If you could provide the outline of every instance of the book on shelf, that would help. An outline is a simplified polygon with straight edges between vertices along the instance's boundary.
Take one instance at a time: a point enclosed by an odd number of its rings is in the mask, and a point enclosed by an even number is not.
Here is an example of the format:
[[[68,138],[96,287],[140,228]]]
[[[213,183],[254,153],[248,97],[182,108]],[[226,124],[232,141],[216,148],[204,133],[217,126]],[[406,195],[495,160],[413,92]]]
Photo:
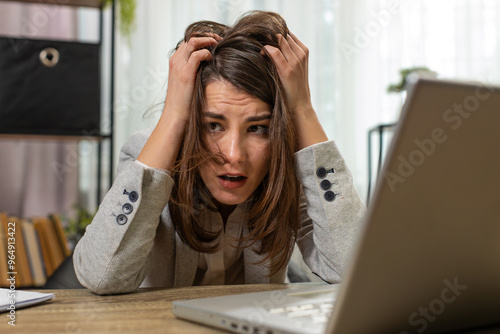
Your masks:
[[[34,286],[43,286],[45,283],[47,278],[40,246],[38,235],[35,228],[33,223],[29,221],[22,221],[23,230],[23,234],[30,267],[32,275],[32,282]]]
[[[65,258],[71,255],[71,252],[68,246],[68,242],[64,231],[62,223],[59,216],[54,214],[50,214],[49,218],[52,223],[56,233],[58,241],[62,251],[63,257]]]
[[[46,236],[46,232],[42,226],[42,222],[41,218],[35,218],[32,218],[32,221],[39,237],[40,246],[42,257],[44,264],[46,275],[48,278],[54,272],[53,263],[52,265],[51,257],[49,254],[49,249],[48,240]]]
[[[1,217],[3,231],[6,236],[7,244],[7,254],[8,260],[12,260],[14,262],[8,267],[8,272],[14,272],[16,276],[16,287],[23,287],[30,286],[32,282],[31,274],[25,249],[20,220],[15,217],[9,217],[3,213]]]
[[[16,288],[25,287],[34,287],[43,286],[46,281],[71,253],[68,247],[66,238],[60,218],[56,214],[49,217],[34,217],[30,220],[7,216],[5,213],[0,213],[0,275],[2,275],[0,282],[0,287],[7,287],[11,284],[7,280],[7,276],[9,272],[15,272],[15,278]],[[8,264],[13,257],[13,265],[14,271]],[[9,250],[9,240],[11,244],[15,239],[15,244],[11,245]]]
[[[63,261],[64,261],[65,257],[61,248],[54,225],[49,218],[44,217],[40,219],[42,219],[44,228],[45,228],[48,239],[49,252],[51,256],[51,259],[53,264],[54,272],[58,268]]]
[[[8,270],[8,253],[7,240],[6,235],[3,228],[3,224],[4,214],[0,212],[0,286],[5,286],[9,285],[7,280],[8,278],[7,274]]]
[[[33,218],[33,221],[40,237],[41,241],[42,253],[46,267],[47,272],[47,276],[51,276],[54,272],[64,260],[64,257],[54,227],[51,221],[47,218],[43,217]]]

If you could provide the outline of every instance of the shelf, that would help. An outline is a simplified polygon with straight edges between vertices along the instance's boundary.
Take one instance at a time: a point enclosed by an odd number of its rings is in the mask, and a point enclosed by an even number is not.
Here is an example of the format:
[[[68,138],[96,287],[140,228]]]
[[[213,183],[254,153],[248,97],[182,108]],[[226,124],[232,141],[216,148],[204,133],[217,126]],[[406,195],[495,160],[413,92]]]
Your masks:
[[[115,0],[108,1],[102,0],[0,0],[0,4],[3,2],[13,2],[28,4],[41,4],[57,6],[65,6],[95,8],[99,13],[100,26],[98,47],[100,52],[102,51],[102,44],[104,35],[103,30],[104,21],[108,22],[104,17],[104,7],[106,3],[110,2],[109,10],[111,15],[110,30],[111,28],[109,45],[110,53],[110,69],[109,110],[111,110],[108,117],[110,128],[110,132],[106,133],[99,133],[95,136],[82,136],[70,131],[61,131],[61,129],[54,134],[47,134],[39,133],[35,130],[31,131],[10,131],[0,130],[0,140],[7,139],[13,140],[22,139],[41,141],[51,141],[55,140],[70,141],[83,141],[88,140],[97,143],[97,206],[99,206],[101,199],[101,179],[103,151],[102,147],[104,140],[109,141],[109,187],[111,188],[113,180],[113,141],[114,143],[113,126],[114,94],[114,78],[115,32],[114,34],[116,10]],[[102,80],[102,72],[106,69],[101,61],[99,64],[99,76]]]
[[[60,5],[80,7],[84,7],[101,8],[102,6],[103,1],[101,0],[0,0],[0,1],[19,2],[32,3],[45,4]]]
[[[58,135],[49,135],[27,134],[10,134],[0,133],[0,139],[15,140],[25,140],[48,141],[82,141],[84,140],[89,141],[93,141],[98,142],[111,137],[109,135],[95,136],[80,136]]]

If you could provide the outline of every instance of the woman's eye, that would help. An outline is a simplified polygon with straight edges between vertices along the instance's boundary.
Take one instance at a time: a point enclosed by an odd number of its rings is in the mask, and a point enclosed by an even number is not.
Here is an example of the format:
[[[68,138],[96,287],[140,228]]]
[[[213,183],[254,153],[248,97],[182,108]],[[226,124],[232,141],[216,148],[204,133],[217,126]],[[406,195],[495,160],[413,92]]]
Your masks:
[[[259,134],[268,134],[269,130],[270,129],[266,126],[262,125],[252,125],[254,126],[250,126],[248,130],[249,132]]]
[[[211,122],[209,123],[207,123],[207,127],[210,132],[218,132],[222,130],[223,129],[221,125],[219,123]]]

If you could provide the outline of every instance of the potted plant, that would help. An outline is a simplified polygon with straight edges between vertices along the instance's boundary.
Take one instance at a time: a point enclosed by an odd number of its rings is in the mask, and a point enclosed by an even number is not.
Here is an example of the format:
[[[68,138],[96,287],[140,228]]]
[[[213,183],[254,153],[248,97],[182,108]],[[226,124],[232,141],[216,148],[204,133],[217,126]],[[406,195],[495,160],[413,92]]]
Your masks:
[[[86,208],[74,205],[74,209],[76,210],[75,218],[70,218],[66,217],[67,223],[65,230],[66,236],[71,250],[73,250],[76,245],[83,235],[87,226],[92,222],[95,213],[92,213]]]
[[[395,84],[390,84],[387,89],[388,93],[395,92],[400,93],[406,90],[407,79],[409,75],[415,73],[428,77],[433,77],[433,78],[437,77],[437,73],[433,71],[426,67],[412,67],[408,68],[400,69],[400,75],[401,81]]]
[[[122,35],[126,37],[129,37],[134,27],[135,18],[136,0],[116,0],[118,6],[119,12],[119,29]],[[108,5],[112,4],[114,0],[105,0],[105,4]]]

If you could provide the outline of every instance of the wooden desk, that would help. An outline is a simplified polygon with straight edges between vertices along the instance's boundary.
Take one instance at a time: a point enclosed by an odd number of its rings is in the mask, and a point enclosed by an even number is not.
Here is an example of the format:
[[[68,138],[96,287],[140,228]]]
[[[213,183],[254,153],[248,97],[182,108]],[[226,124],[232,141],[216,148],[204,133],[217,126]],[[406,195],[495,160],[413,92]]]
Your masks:
[[[98,296],[85,289],[63,290],[36,290],[40,292],[49,292],[55,294],[55,298],[48,302],[27,308],[16,310],[16,327],[7,324],[8,320],[5,313],[0,313],[0,333],[69,333],[187,333],[191,334],[204,333],[223,333],[223,332],[175,318],[172,312],[172,301],[177,300],[270,290],[291,287],[287,284],[261,284],[252,285],[213,286],[178,288],[174,289],[160,288],[154,288],[140,289],[133,293],[120,295]]]
[[[225,332],[175,318],[172,312],[172,300],[187,299],[280,289],[289,288],[294,284],[262,284],[255,285],[211,286],[178,288],[174,289],[158,288],[140,289],[133,293],[120,295],[104,296],[98,296],[85,289],[63,290],[36,290],[40,292],[52,292],[57,296],[49,302],[23,309],[16,310],[16,327],[7,324],[8,320],[5,313],[0,313],[0,333],[65,333],[69,334],[76,333],[171,333],[192,334],[205,333],[209,334]],[[460,333],[475,334],[500,334],[500,327]]]

